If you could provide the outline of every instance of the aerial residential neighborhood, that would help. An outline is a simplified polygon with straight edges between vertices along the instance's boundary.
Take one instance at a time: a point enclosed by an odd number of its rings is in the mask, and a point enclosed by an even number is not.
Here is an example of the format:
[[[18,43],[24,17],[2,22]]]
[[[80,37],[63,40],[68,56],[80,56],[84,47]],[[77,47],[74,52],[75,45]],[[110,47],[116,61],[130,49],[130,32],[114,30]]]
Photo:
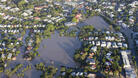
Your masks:
[[[0,78],[138,78],[138,0],[0,0]]]

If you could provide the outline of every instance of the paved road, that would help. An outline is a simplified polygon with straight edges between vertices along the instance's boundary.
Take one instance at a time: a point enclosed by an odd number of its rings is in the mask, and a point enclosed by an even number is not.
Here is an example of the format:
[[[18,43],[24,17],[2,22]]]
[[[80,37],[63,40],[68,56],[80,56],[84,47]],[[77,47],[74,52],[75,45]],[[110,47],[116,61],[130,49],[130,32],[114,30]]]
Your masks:
[[[79,23],[78,26],[81,27],[87,25],[93,25],[94,27],[94,28],[102,30],[105,29],[109,29],[109,24],[104,21],[104,19],[99,16],[92,16],[94,17],[90,17],[84,21]]]
[[[135,66],[133,66],[135,70],[137,76],[138,74],[138,55],[137,57],[136,52],[134,46],[135,46],[134,43],[133,38],[131,38],[131,33],[133,33],[133,31],[127,27],[125,28],[121,28],[121,32],[123,32],[127,38],[128,40],[129,48],[131,51],[133,56],[135,56],[135,59],[137,64],[136,68]]]
[[[129,48],[132,52],[132,55],[136,57],[137,65],[138,67],[138,56],[136,56],[136,51],[135,51],[133,38],[131,37],[131,33],[133,33],[133,31],[127,27],[123,28],[121,28],[121,32],[126,36],[128,40]]]

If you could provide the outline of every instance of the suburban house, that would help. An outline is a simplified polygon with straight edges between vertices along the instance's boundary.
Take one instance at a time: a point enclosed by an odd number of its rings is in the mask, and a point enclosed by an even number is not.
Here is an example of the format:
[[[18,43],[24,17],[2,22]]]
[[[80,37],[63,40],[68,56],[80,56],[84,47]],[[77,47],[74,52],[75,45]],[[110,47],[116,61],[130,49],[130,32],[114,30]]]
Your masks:
[[[72,22],[66,22],[65,25],[66,26],[71,27],[69,26],[74,26],[78,23]]]
[[[8,0],[1,0],[1,2],[6,2]]]
[[[95,52],[97,51],[97,46],[94,46],[90,49]]]
[[[96,41],[96,46],[100,46],[101,45],[100,41]]]
[[[113,44],[111,42],[107,42],[107,48],[111,48],[111,44]]]
[[[10,60],[12,56],[12,53],[9,53],[7,57],[7,59],[9,59]]]
[[[106,42],[104,41],[101,42],[101,47],[106,47]]]

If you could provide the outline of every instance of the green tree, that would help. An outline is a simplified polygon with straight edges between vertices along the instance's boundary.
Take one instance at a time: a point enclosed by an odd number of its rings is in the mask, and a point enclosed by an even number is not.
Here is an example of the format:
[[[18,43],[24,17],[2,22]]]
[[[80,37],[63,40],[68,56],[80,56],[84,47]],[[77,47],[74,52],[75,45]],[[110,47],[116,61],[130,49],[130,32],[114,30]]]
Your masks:
[[[18,6],[24,6],[22,5],[26,4],[25,0],[21,0],[18,4]]]
[[[52,24],[48,24],[47,26],[47,30],[50,31],[54,31],[55,30],[55,26]]]
[[[72,22],[76,22],[75,23],[79,21],[74,17],[72,19]]]
[[[115,29],[116,31],[120,31],[121,27],[120,26],[116,26]]]
[[[74,56],[74,60],[77,61],[80,59],[80,54],[75,54]]]
[[[65,67],[61,67],[60,71],[63,72],[67,71],[66,70],[66,68]]]

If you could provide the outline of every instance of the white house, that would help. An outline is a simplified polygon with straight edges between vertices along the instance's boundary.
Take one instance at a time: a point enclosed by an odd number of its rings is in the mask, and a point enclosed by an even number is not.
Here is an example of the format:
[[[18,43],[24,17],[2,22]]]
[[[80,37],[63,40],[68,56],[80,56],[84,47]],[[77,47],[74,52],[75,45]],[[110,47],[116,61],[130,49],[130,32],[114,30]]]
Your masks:
[[[12,53],[9,53],[7,57],[7,59],[11,59],[12,55]]]
[[[92,41],[92,45],[95,45],[95,41]]]
[[[14,48],[13,47],[12,52],[15,52],[16,50],[16,48]]]
[[[106,47],[106,42],[104,41],[101,42],[101,47]]]
[[[120,12],[123,10],[120,8],[119,7],[117,11]]]
[[[90,64],[90,65],[95,64],[95,60],[90,58],[87,58],[86,62]]]
[[[105,62],[105,65],[110,66],[112,64],[109,62]]]
[[[8,0],[1,0],[1,2],[6,2]]]
[[[95,40],[98,40],[98,37],[95,37]]]
[[[95,52],[97,51],[97,46],[93,46],[92,48],[91,46],[91,50]]]
[[[22,15],[26,17],[26,16],[30,15],[28,13],[24,12]]]
[[[112,45],[113,48],[118,48],[117,44],[115,43],[117,42],[113,42]]]
[[[112,43],[111,42],[107,42],[107,48],[111,48]]]
[[[115,37],[112,36],[111,39],[113,42],[115,39]]]
[[[70,26],[68,27],[76,25],[78,23],[72,22],[67,22],[66,21],[65,26]]]
[[[119,45],[117,46],[121,48],[123,44],[120,42],[116,44]]]
[[[109,34],[110,34],[110,31],[107,31],[104,33]]]
[[[1,56],[4,60],[5,57],[6,59],[5,54],[2,54]]]
[[[128,45],[125,43],[123,43],[123,47],[128,48]]]
[[[122,59],[123,57],[124,68],[127,67],[131,67],[128,57],[126,51],[121,51]]]
[[[96,46],[100,46],[101,45],[100,41],[96,41]]]
[[[90,37],[87,39],[92,40],[94,39],[94,37]]]

